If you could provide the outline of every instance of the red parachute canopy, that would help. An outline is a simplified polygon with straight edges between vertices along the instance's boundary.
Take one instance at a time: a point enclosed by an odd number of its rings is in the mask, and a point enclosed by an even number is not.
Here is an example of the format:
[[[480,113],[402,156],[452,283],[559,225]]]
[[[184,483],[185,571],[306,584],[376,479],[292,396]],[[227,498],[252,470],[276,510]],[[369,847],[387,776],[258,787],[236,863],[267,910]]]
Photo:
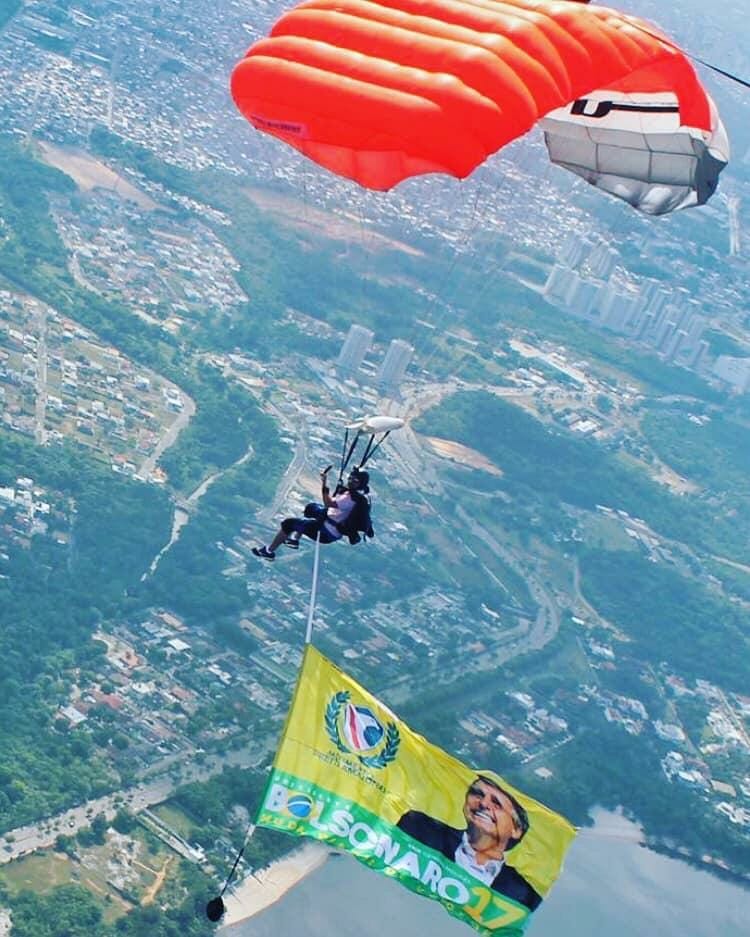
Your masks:
[[[257,129],[278,137],[328,169],[372,189],[385,190],[414,175],[440,171],[463,179],[495,151],[533,127],[542,117],[601,88],[618,94],[616,111],[657,110],[652,102],[665,94],[678,119],[670,117],[673,127],[691,127],[706,144],[719,119],[686,56],[647,23],[608,8],[551,0],[306,0],[277,20],[269,37],[256,42],[232,72],[231,91],[238,108]],[[648,107],[626,102],[633,92],[648,98]],[[586,176],[576,157],[568,167]],[[592,116],[585,107],[575,116]]]

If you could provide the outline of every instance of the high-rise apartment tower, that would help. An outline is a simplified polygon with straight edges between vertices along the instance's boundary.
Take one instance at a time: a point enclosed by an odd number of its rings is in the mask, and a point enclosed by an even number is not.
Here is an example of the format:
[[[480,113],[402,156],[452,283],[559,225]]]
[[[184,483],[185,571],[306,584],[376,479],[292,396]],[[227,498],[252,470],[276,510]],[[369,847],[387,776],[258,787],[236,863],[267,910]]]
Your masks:
[[[351,374],[358,370],[371,346],[374,335],[372,331],[360,325],[354,324],[350,328],[337,360],[337,367],[340,371]]]
[[[400,339],[392,340],[377,376],[378,383],[388,390],[397,390],[404,377],[414,351],[413,347],[408,343]]]

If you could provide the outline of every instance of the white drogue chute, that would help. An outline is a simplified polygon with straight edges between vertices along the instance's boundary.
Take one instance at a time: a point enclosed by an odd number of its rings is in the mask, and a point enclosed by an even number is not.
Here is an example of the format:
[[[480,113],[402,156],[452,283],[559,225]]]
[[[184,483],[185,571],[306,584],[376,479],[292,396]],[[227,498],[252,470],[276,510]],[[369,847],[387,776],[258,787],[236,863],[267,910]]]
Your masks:
[[[375,415],[364,418],[363,428],[366,432],[375,433],[383,433],[402,428],[404,425],[404,420],[400,418],[396,417],[381,415]]]
[[[372,415],[359,418],[346,426],[347,430],[373,433],[388,432],[401,428],[404,424],[404,420],[397,417],[382,415]]]
[[[359,440],[365,436],[369,436],[361,457],[355,467],[362,468],[392,431],[402,428],[406,424],[402,418],[385,415],[374,414],[361,417],[346,426],[342,456],[339,475],[339,481],[352,460]]]
[[[355,432],[361,430],[363,427],[364,423],[369,417],[363,416],[346,425],[345,430]]]

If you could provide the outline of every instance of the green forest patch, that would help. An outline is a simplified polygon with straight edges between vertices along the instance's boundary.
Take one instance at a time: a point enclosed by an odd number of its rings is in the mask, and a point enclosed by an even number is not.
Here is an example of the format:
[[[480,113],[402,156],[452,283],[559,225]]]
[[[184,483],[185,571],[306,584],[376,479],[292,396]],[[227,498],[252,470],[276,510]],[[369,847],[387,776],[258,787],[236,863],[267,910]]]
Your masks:
[[[750,655],[750,612],[722,600],[703,586],[667,567],[651,563],[635,553],[587,551],[581,557],[582,590],[586,598],[603,616],[617,625],[635,641],[633,656],[656,662],[667,660],[687,676],[712,681],[741,693],[747,690],[747,661]]]
[[[694,496],[674,496],[648,477],[646,472],[630,465],[594,440],[577,438],[542,424],[527,412],[487,392],[457,393],[415,422],[415,429],[422,433],[450,438],[480,451],[504,470],[503,489],[537,504],[546,526],[558,527],[564,524],[561,503],[593,511],[598,504],[625,510],[632,516],[643,518],[656,532],[673,539],[702,546],[706,551],[727,556],[741,562],[750,561],[750,547],[746,532],[728,510],[718,515],[714,506]]]
[[[707,569],[721,582],[725,591],[734,595],[750,604],[750,567],[741,568],[727,561],[710,560],[706,562]]]
[[[744,501],[750,500],[750,426],[732,417],[716,414],[697,422],[690,419],[690,414],[682,412],[648,412],[641,423],[642,431],[659,457],[682,474],[704,486],[721,491],[731,491],[734,496]]]

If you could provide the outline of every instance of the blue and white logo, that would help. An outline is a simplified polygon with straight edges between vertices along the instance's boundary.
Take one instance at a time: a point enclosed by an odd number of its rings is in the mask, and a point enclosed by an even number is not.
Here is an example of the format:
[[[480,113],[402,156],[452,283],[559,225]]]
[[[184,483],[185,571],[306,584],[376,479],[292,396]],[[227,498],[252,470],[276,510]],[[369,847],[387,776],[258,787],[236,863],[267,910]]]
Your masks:
[[[344,709],[342,729],[344,736],[351,750],[357,752],[367,751],[376,747],[382,741],[385,730],[369,708],[356,706],[349,702]]]
[[[383,768],[396,758],[400,743],[400,735],[396,722],[390,722],[385,726],[380,722],[370,707],[355,704],[351,702],[349,691],[339,691],[333,695],[326,707],[324,723],[326,732],[330,740],[340,752],[353,755],[366,767],[378,769]]]

